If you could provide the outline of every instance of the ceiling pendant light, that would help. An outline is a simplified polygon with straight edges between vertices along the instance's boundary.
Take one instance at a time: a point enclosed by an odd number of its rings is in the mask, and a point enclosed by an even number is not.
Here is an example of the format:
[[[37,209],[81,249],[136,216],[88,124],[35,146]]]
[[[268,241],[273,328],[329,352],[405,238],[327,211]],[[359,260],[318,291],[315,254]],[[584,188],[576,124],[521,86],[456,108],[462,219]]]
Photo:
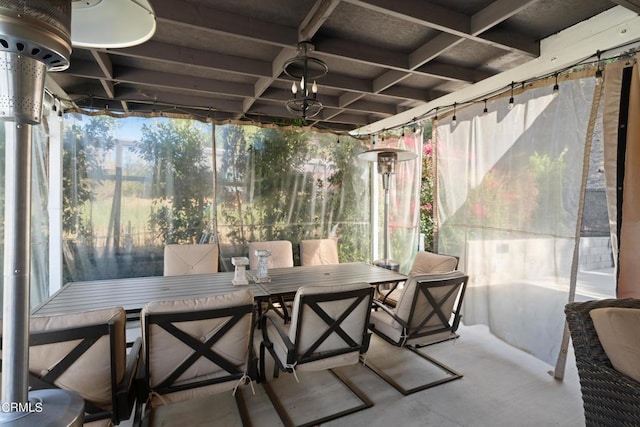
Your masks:
[[[148,0],[72,0],[71,40],[74,47],[91,48],[121,48],[133,46],[143,43],[152,37],[156,28],[155,14]]]
[[[456,111],[456,107],[457,103],[454,102],[453,107],[453,113],[452,122],[451,122],[454,127],[457,123]]]
[[[317,116],[323,107],[321,102],[317,99],[318,87],[316,80],[327,74],[328,70],[327,64],[317,58],[308,55],[314,50],[314,45],[307,41],[302,41],[297,44],[298,55],[286,61],[283,68],[284,73],[295,79],[291,89],[293,97],[287,101],[285,105],[288,111],[293,114],[300,117],[304,120]],[[299,91],[295,82],[299,82]],[[310,89],[308,83],[312,83]]]

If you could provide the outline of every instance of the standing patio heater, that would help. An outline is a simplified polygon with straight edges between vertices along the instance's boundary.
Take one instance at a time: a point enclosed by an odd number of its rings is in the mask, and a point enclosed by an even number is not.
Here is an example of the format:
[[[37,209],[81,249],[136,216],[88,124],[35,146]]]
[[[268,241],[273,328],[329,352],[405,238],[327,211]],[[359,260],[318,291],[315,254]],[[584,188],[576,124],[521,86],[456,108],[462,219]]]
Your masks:
[[[57,389],[28,391],[30,286],[31,220],[32,126],[41,123],[46,73],[50,71],[60,71],[68,68],[71,51],[71,22],[72,0],[0,0],[0,124],[6,129],[5,162],[4,274],[2,349],[2,403],[0,407],[0,425],[23,426],[69,426],[82,425],[84,417],[84,401],[78,393]],[[80,2],[73,0],[73,7],[91,8],[102,3],[110,5],[120,12],[117,3],[130,2],[139,10],[141,4],[149,5],[145,0],[119,2],[96,0]],[[91,34],[104,34],[100,30],[118,26],[104,19],[101,26],[91,28]],[[151,35],[133,35],[130,45],[143,41]],[[119,39],[116,47],[124,47],[123,42]],[[143,8],[146,14],[152,13],[151,8]],[[86,46],[94,40],[87,39]]]
[[[383,148],[379,149],[374,149],[363,152],[358,155],[360,159],[372,162],[377,162],[377,171],[382,177],[382,181],[384,192],[384,258],[373,262],[374,265],[395,271],[399,271],[399,263],[391,259],[390,252],[389,231],[389,207],[390,197],[389,192],[391,181],[391,175],[395,174],[397,164],[401,161],[411,160],[417,158],[417,154],[413,152],[405,150],[392,148]]]
[[[32,126],[41,122],[46,71],[62,70],[68,67],[71,48],[69,31],[71,6],[69,0],[27,1],[0,1],[0,117],[6,130],[5,165],[4,289],[2,351],[2,404],[0,412],[0,424],[16,426],[44,425],[52,420],[57,425],[81,425],[84,417],[84,403],[79,394],[62,390],[39,390],[28,393],[28,377],[31,223],[31,168]]]

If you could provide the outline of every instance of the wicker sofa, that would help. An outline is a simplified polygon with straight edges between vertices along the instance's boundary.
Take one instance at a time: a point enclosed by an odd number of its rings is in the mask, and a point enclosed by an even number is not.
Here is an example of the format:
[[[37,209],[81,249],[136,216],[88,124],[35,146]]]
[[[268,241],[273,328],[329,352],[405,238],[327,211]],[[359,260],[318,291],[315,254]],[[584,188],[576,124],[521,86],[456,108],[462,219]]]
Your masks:
[[[586,426],[640,426],[640,383],[614,369],[600,342],[590,314],[590,310],[606,307],[635,308],[640,309],[640,299],[607,299],[603,300],[570,303],[565,306],[565,312],[572,339],[581,387]]]

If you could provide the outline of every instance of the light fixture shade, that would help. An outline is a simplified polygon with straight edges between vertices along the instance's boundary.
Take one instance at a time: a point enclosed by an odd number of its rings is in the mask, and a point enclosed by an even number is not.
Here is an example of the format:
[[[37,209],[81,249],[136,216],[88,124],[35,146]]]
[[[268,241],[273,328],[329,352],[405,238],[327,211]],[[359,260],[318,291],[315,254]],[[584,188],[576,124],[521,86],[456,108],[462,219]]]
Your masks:
[[[140,44],[151,38],[155,31],[156,25],[155,15],[151,6],[147,0],[72,0],[71,31],[72,46],[87,48],[121,48],[133,46]]]

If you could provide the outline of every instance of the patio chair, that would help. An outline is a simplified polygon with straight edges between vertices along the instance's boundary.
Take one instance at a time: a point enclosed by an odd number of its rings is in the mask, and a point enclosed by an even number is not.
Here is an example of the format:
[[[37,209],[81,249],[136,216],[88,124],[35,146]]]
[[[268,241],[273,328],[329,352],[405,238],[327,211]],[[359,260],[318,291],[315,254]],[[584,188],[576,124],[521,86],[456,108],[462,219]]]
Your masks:
[[[371,334],[367,331],[374,288],[365,282],[347,285],[329,286],[304,286],[297,291],[294,301],[291,324],[284,324],[279,317],[269,312],[265,313],[260,321],[263,338],[260,347],[260,379],[267,394],[284,424],[289,427],[295,424],[272,386],[266,381],[265,366],[265,349],[269,352],[274,360],[274,377],[278,377],[278,371],[292,373],[297,381],[299,372],[310,371],[329,370],[361,403],[354,407],[345,409],[307,422],[302,425],[316,425],[372,406],[373,402],[341,373],[332,369],[339,367],[358,363],[360,355],[367,351]]]
[[[461,317],[461,308],[468,278],[463,272],[456,271],[451,273],[418,275],[409,277],[398,300],[396,307],[392,308],[377,300],[373,301],[375,310],[371,314],[370,330],[392,345],[406,348],[436,366],[445,373],[445,377],[407,389],[368,360],[366,365],[404,395],[406,395],[457,379],[462,378],[461,374],[422,352],[417,350],[417,348],[459,337],[456,333]]]
[[[68,314],[59,314],[47,316],[31,316],[30,321],[29,358],[29,385],[31,390],[51,389],[56,388],[75,391],[81,395],[85,403],[85,425],[98,426],[118,425],[122,421],[129,419],[134,407],[136,395],[133,384],[137,368],[141,345],[141,339],[137,340],[129,350],[128,355],[125,339],[125,326],[126,316],[123,308],[116,307]]]
[[[209,274],[218,272],[218,262],[219,249],[217,244],[171,244],[164,247],[164,263],[163,276],[170,276],[198,274]]]
[[[459,259],[454,256],[439,254],[425,251],[419,251],[416,255],[411,269],[409,275],[438,274],[456,271]],[[405,282],[396,282],[389,290],[379,291],[377,298],[388,306],[395,307],[402,292],[402,286],[399,286]]]
[[[178,410],[185,407],[176,403],[196,400],[202,406],[197,411],[205,411],[211,404],[211,399],[198,399],[232,390],[243,425],[251,425],[242,394],[236,388],[250,380],[255,375],[255,361],[250,350],[254,314],[253,293],[247,289],[227,294],[182,300],[157,301],[146,304],[141,313],[143,345],[143,364],[138,381],[140,402],[145,402],[145,411],[138,413],[136,419],[154,419],[154,409],[169,405]]]
[[[272,253],[267,259],[268,265],[268,269],[277,268],[294,267],[293,249],[291,242],[286,240],[276,240],[274,241],[250,242],[248,248],[250,264],[250,270],[257,270],[258,258],[256,254],[256,250],[268,250]],[[271,309],[277,313],[287,322],[290,320],[289,311],[286,302],[291,300],[283,296],[278,296],[275,302],[269,299],[267,303],[267,310]]]
[[[637,326],[640,321],[640,299],[606,299],[593,301],[568,303],[565,307],[566,318],[571,335],[581,388],[586,426],[640,426],[640,367],[638,356],[640,349],[640,333]]]
[[[336,239],[313,239],[311,240],[302,240],[300,243],[300,258],[302,266],[311,265],[334,264],[339,264],[338,247]]]
[[[255,253],[256,250],[270,250],[272,255],[267,258],[269,269],[273,268],[290,267],[294,266],[292,245],[290,241],[284,240],[276,240],[274,241],[250,242],[248,247],[250,264],[250,270],[256,270],[257,268],[258,259]]]

